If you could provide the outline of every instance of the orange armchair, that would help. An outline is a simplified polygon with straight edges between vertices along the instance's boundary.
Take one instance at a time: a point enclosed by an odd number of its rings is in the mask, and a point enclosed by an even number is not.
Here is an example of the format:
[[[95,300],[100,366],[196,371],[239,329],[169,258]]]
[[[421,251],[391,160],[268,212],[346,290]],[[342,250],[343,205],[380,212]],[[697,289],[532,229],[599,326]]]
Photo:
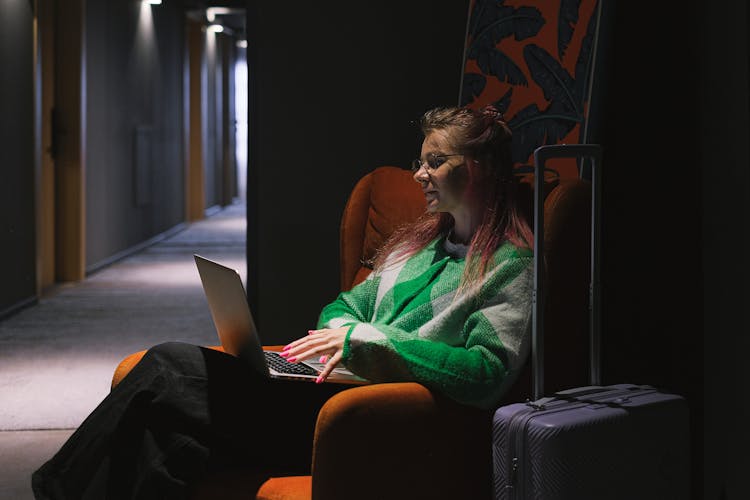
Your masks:
[[[267,500],[410,499],[482,499],[491,497],[491,411],[483,411],[456,404],[416,383],[391,383],[356,387],[335,395],[324,405],[319,414],[314,437],[311,476],[269,478],[257,472],[235,471],[205,479],[194,488],[193,498],[227,498]],[[547,388],[552,391],[582,384],[586,379],[586,356],[588,245],[590,194],[588,183],[575,179],[551,183],[545,202],[545,234],[549,298],[547,302]],[[378,168],[363,177],[354,187],[343,213],[340,231],[341,287],[344,291],[364,279],[370,272],[367,262],[374,256],[375,251],[398,225],[415,219],[424,212],[425,204],[421,191],[408,170],[385,166]],[[525,400],[531,395],[530,370],[528,365],[506,398],[507,403]],[[145,350],[126,357],[114,372],[113,387],[135,365]]]

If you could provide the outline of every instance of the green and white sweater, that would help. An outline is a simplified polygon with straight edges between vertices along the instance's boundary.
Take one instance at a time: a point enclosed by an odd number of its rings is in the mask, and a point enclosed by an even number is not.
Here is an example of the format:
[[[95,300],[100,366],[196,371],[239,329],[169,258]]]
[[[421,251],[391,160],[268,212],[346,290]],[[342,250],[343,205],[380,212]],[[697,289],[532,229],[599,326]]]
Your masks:
[[[495,252],[494,265],[485,275],[480,288],[455,296],[464,270],[466,246],[452,244],[446,237],[439,237],[410,258],[387,261],[381,272],[372,274],[363,282],[339,296],[321,312],[317,328],[334,328],[350,326],[344,347],[342,362],[353,372],[374,382],[416,381],[461,403],[484,408],[495,407],[507,389],[513,382],[529,351],[532,302],[532,252],[506,242]]]

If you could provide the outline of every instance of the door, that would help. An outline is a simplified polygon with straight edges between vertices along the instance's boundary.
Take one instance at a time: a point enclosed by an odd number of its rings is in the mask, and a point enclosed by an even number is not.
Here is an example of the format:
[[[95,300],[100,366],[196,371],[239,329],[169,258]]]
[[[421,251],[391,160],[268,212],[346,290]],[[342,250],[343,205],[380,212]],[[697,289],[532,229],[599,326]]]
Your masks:
[[[36,1],[37,45],[35,84],[37,88],[36,106],[37,134],[37,190],[37,265],[38,269],[37,288],[39,293],[56,282],[82,280],[85,276],[85,134],[85,87],[84,0],[66,0],[64,8],[55,1]]]

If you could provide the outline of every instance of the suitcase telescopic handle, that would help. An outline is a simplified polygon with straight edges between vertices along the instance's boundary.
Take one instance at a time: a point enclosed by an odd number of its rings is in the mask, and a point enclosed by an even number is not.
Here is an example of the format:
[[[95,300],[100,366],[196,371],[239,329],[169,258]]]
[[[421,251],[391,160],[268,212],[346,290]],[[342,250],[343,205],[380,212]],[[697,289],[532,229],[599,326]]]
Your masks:
[[[544,244],[544,167],[547,160],[554,158],[588,158],[592,160],[591,177],[592,194],[591,199],[591,271],[589,290],[590,354],[590,382],[592,386],[601,384],[600,341],[600,287],[599,266],[600,228],[601,158],[601,146],[594,144],[562,144],[540,146],[534,152],[534,255],[533,313],[532,328],[532,364],[534,400],[544,397],[544,307],[545,303],[543,266]]]

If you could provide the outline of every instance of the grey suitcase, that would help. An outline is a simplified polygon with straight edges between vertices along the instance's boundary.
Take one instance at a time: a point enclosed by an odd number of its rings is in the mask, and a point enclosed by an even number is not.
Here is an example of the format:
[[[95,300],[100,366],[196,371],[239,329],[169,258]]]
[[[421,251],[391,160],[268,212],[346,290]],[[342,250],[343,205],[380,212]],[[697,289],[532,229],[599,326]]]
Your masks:
[[[543,202],[541,173],[548,158],[590,158],[592,162],[592,222],[590,310],[591,356],[590,376],[591,386],[575,388],[544,397],[543,350],[543,278],[540,259],[535,259],[534,276],[534,306],[532,336],[532,371],[535,401],[507,405],[499,408],[492,417],[494,498],[506,500],[533,500],[688,499],[690,495],[689,466],[689,428],[687,403],[682,396],[663,392],[651,386],[624,384],[600,386],[598,267],[601,151],[598,145],[559,145],[540,147],[534,152],[535,184],[535,255],[542,255]]]

